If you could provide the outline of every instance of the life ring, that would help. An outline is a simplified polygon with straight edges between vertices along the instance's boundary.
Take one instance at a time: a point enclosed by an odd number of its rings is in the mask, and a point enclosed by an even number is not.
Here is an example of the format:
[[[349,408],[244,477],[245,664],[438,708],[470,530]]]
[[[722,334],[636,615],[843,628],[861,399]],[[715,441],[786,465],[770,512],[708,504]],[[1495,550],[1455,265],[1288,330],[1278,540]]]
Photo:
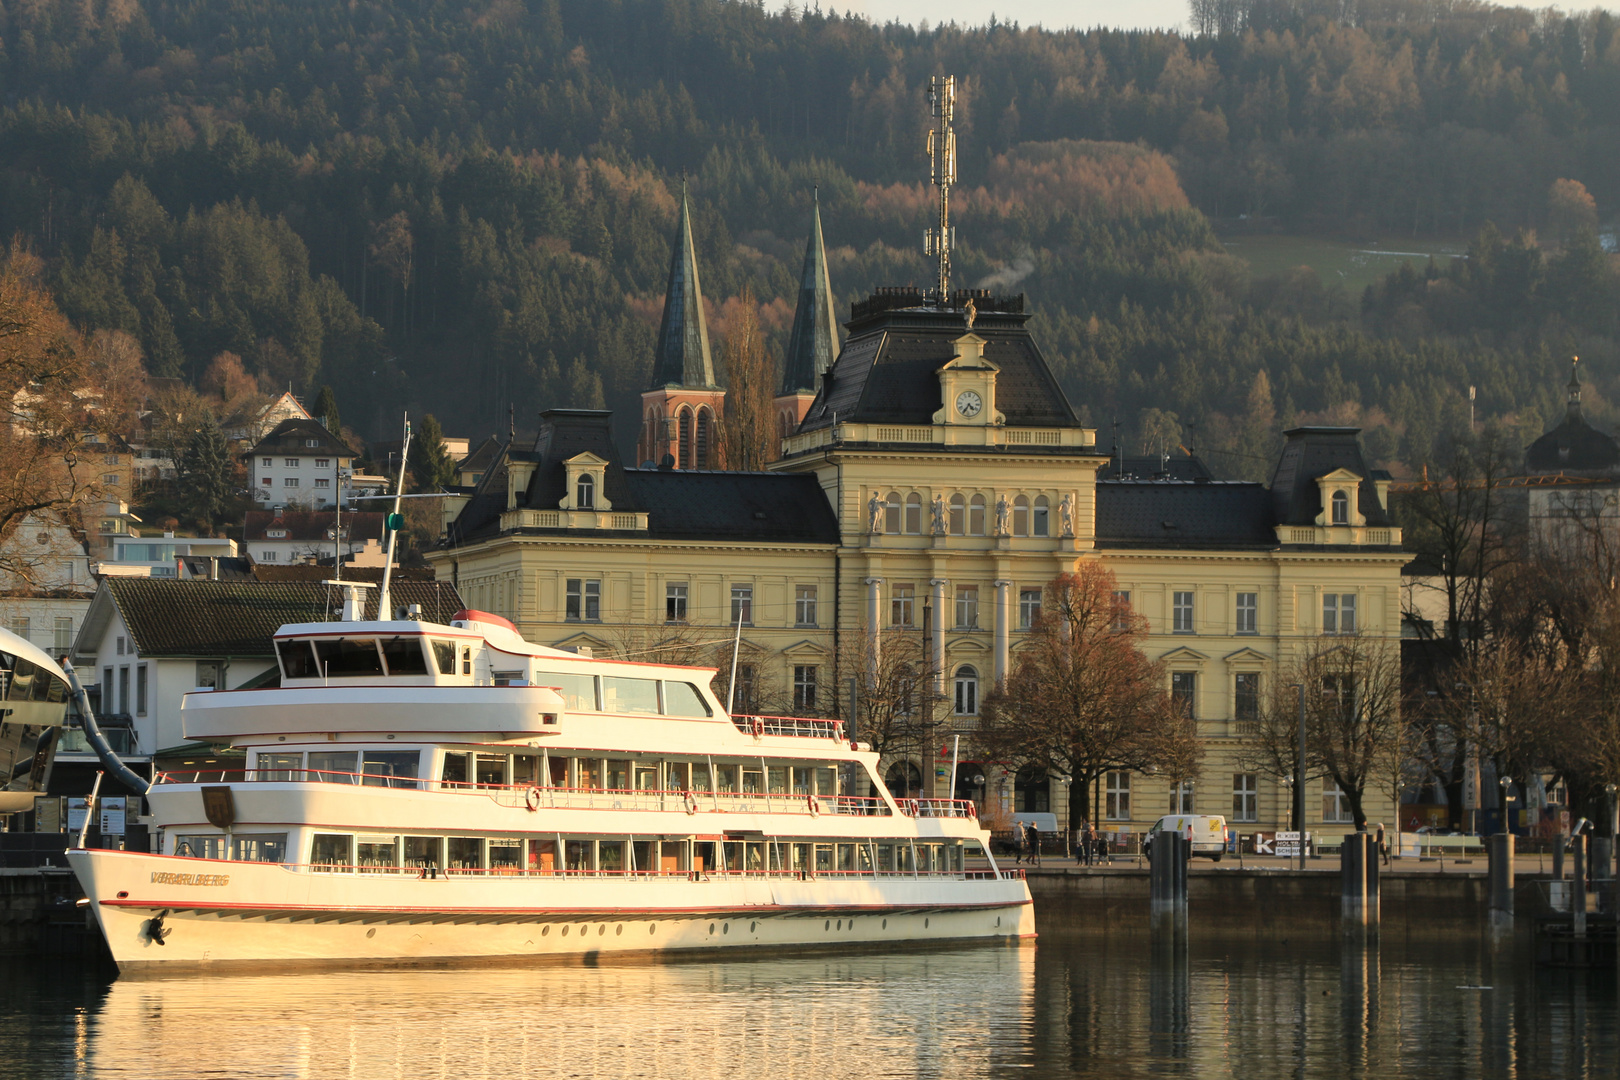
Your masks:
[[[752,735],[757,739],[763,736],[765,727],[763,719],[757,716],[752,719],[751,726]]]
[[[910,816],[914,817],[918,816],[919,806],[918,800],[914,799],[905,799],[902,803],[902,808],[903,812]]]
[[[685,805],[685,810],[688,815],[692,815],[696,813],[697,809],[697,801],[692,791],[685,791],[683,800]]]
[[[540,789],[534,785],[530,785],[525,792],[525,806],[528,811],[532,812],[536,812],[539,808],[542,798]]]
[[[818,797],[812,794],[806,796],[809,812],[812,817],[819,817],[821,809]]]
[[[842,721],[835,721],[833,727],[833,737],[834,741],[843,742],[843,725]]]

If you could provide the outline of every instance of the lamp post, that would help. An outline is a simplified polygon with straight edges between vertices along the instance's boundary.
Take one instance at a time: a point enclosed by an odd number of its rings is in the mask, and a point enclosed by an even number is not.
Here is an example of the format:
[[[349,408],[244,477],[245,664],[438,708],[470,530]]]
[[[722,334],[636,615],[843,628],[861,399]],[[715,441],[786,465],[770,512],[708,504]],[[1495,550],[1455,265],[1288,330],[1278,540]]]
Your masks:
[[[1505,775],[1499,778],[1500,793],[1499,802],[1499,811],[1501,818],[1501,833],[1506,834],[1512,833],[1510,813],[1510,803],[1514,800],[1511,792],[1512,778]]]

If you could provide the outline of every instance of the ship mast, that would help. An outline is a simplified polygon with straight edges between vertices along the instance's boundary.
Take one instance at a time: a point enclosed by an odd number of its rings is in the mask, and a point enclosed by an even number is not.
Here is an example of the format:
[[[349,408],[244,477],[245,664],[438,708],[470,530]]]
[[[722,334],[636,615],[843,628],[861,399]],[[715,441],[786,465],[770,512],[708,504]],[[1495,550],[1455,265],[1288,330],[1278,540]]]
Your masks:
[[[404,439],[401,451],[400,469],[392,511],[385,520],[388,533],[388,548],[381,585],[377,615],[378,621],[387,621],[393,618],[390,609],[390,579],[394,558],[396,539],[403,522],[400,509],[405,479],[411,435],[411,426],[407,416],[404,422]]]
[[[954,248],[954,228],[950,223],[950,189],[956,179],[956,147],[953,126],[955,95],[955,76],[931,76],[927,95],[931,111],[931,124],[927,140],[931,181],[938,190],[938,225],[927,230],[925,236],[925,254],[938,256],[938,272],[936,302],[940,307],[948,306],[950,299],[951,252]]]

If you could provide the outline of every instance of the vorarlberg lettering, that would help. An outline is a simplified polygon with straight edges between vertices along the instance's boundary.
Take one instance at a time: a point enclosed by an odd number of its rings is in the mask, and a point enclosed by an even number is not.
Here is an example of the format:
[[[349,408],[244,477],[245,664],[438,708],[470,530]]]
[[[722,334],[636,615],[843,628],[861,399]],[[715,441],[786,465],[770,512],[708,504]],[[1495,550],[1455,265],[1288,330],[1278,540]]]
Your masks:
[[[151,883],[159,884],[208,886],[227,886],[231,876],[222,874],[197,874],[162,872],[152,872]]]

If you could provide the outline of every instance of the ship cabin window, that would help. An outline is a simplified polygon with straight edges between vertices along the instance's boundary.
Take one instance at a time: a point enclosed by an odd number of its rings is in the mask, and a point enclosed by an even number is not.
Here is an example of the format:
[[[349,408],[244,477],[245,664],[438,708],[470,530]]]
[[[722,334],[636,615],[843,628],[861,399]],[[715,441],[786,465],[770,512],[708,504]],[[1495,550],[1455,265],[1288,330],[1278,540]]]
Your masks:
[[[426,659],[422,646],[422,638],[415,636],[402,636],[383,640],[381,647],[389,676],[424,676],[428,674]]]
[[[688,791],[688,763],[671,761],[665,763],[665,782],[662,790],[669,791]]]
[[[635,790],[650,791],[660,790],[659,783],[659,769],[657,763],[648,763],[636,762],[633,767]]]
[[[483,837],[462,837],[452,836],[447,838],[447,869],[452,873],[482,870],[483,866]]]
[[[528,867],[531,872],[552,873],[557,869],[557,861],[556,842],[552,840],[530,840],[528,850]]]
[[[312,642],[305,640],[276,641],[276,646],[281,663],[284,678],[319,678],[319,669],[314,654]]]
[[[468,782],[468,757],[467,753],[451,752],[445,752],[442,759],[440,775],[440,781],[447,785],[460,785]]]
[[[438,868],[444,865],[442,848],[443,838],[435,836],[404,836],[403,841],[404,867],[420,869]]]
[[[303,755],[299,753],[280,753],[276,754],[260,752],[256,756],[257,779],[264,781],[278,781],[282,782],[301,781],[305,779],[302,771],[303,765]]]
[[[311,751],[308,756],[309,760],[310,779],[318,782],[339,783],[356,783],[356,778],[358,755],[356,751],[327,751],[321,752]]]
[[[563,698],[567,709],[572,712],[591,712],[600,711],[596,688],[596,678],[591,675],[545,671],[537,671],[530,678],[531,685],[556,687]]]
[[[541,782],[540,771],[540,758],[534,755],[517,754],[513,758],[512,784],[518,786],[539,786]]]
[[[320,669],[327,678],[380,676],[384,674],[381,657],[376,639],[339,639],[318,639],[315,644]]]
[[[588,872],[595,869],[595,842],[587,840],[567,840],[566,845],[566,869],[571,872]]]
[[[488,842],[488,864],[491,872],[514,874],[522,870],[522,840],[515,838],[491,838]]]
[[[784,766],[768,766],[769,794],[787,794],[788,768]]]
[[[692,763],[691,768],[691,791],[706,792],[712,790],[710,779],[708,763]]]
[[[677,717],[708,717],[712,715],[711,711],[697,687],[691,683],[667,681],[663,683],[664,695],[664,714]]]
[[[402,788],[420,788],[418,781],[420,760],[420,751],[365,750],[362,759],[362,783],[367,786]]]
[[[715,790],[722,792],[738,792],[737,781],[737,766],[730,764],[716,764],[715,769]]]
[[[336,834],[314,833],[312,840],[310,863],[318,870],[347,872],[353,866],[352,849],[352,836],[345,834]]]
[[[742,790],[744,794],[762,794],[764,790],[764,775],[761,769],[744,767],[742,771]]]
[[[238,834],[234,836],[232,856],[233,860],[275,863],[287,862],[287,833],[277,833],[275,834]]]
[[[362,873],[378,872],[384,868],[393,868],[397,866],[398,840],[393,836],[360,835],[356,837],[357,858],[356,863]]]
[[[658,680],[607,676],[603,676],[602,681],[604,711],[610,713],[640,715],[658,715],[660,711],[658,696]]]
[[[506,768],[508,759],[506,755],[480,753],[475,756],[476,782],[479,787],[497,787],[506,785]]]
[[[432,639],[431,648],[439,675],[456,675],[456,644],[451,641]]]
[[[226,859],[225,837],[221,835],[177,835],[173,852],[177,857],[188,857],[210,859]]]
[[[41,669],[30,660],[1,653],[0,667],[10,666],[10,679],[0,678],[0,687],[6,699],[12,701],[30,701],[58,703],[65,702],[67,695],[67,684],[62,679],[52,676],[48,669]]]

